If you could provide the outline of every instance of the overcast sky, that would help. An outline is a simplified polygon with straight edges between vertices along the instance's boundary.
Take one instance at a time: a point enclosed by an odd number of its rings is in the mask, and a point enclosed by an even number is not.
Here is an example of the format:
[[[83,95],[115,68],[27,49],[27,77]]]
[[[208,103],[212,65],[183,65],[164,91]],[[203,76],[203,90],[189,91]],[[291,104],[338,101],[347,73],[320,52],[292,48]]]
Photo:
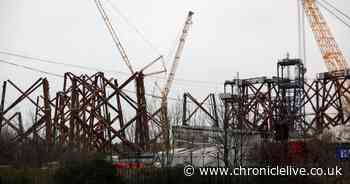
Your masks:
[[[238,0],[234,1],[182,0],[171,1],[167,0],[149,0],[145,1],[127,0],[103,0],[106,7],[117,30],[134,68],[139,69],[161,54],[166,56],[174,50],[188,11],[194,11],[193,22],[176,77],[180,79],[206,81],[211,83],[198,83],[176,80],[172,91],[171,96],[180,96],[186,91],[190,92],[195,96],[202,97],[211,92],[220,93],[224,87],[220,84],[226,80],[231,79],[239,72],[241,78],[259,76],[271,76],[275,74],[277,60],[285,57],[288,51],[292,57],[298,57],[298,33],[297,0]],[[92,0],[0,0],[0,51],[8,51],[55,61],[124,72],[120,74],[108,74],[123,81],[127,76],[128,70],[121,58]],[[24,89],[39,77],[46,75],[1,63],[0,81],[10,79],[14,81]],[[309,78],[314,78],[315,74],[326,70],[318,48],[314,40],[308,24],[306,24],[307,46],[307,65]],[[350,45],[348,41],[350,30],[327,13],[324,14],[339,45],[347,58],[350,58]],[[76,73],[91,73],[93,72],[68,67],[46,64],[0,54],[0,59],[6,59],[13,62],[60,74],[68,71]],[[349,14],[350,10],[350,2],[346,0],[328,0]],[[48,75],[52,90],[62,89],[62,79]],[[148,91],[150,91],[156,78],[146,78]],[[117,8],[127,19],[127,23],[116,10]],[[149,40],[156,49],[151,48],[145,40]],[[172,58],[167,58],[167,66],[171,64]],[[142,32],[142,37],[133,27]]]

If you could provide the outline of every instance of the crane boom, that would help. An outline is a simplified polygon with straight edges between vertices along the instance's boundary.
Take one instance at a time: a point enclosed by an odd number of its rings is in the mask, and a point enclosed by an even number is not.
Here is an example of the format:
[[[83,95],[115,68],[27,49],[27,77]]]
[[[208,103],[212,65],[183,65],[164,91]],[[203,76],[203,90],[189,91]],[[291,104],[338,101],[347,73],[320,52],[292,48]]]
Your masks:
[[[192,23],[192,17],[194,13],[191,10],[188,14],[185,24],[183,28],[179,43],[176,50],[175,55],[169,74],[166,82],[164,88],[162,88],[161,93],[161,98],[160,119],[162,131],[163,145],[163,147],[166,152],[167,163],[165,164],[169,164],[169,151],[171,146],[170,143],[170,123],[169,123],[167,111],[168,111],[167,106],[167,97],[169,93],[171,87],[174,80],[175,74],[182,54],[184,47],[185,41],[189,31],[191,23]]]
[[[333,36],[328,25],[316,4],[316,0],[303,0],[303,5],[305,13],[308,17],[309,23],[314,34],[314,37],[319,47],[327,68],[329,72],[340,70],[348,70],[348,65],[344,56],[342,52],[338,46]],[[343,107],[344,111],[350,114],[350,97],[348,93],[344,93],[346,94],[341,98],[341,102],[343,103]],[[346,86],[345,88],[350,85],[349,82],[346,82],[342,85]]]
[[[329,72],[330,71],[343,70],[348,69],[348,65],[344,56],[342,52],[338,46],[332,34],[328,25],[323,16],[316,5],[316,0],[303,0],[303,5],[305,13],[307,16],[316,41],[319,47],[327,68]]]
[[[123,60],[127,66],[132,75],[133,73],[134,75],[134,71],[129,59],[126,53],[126,51],[121,42],[118,36],[116,31],[112,25],[110,19],[107,14],[103,7],[103,6],[100,0],[94,0],[94,1],[101,16],[104,21],[107,28],[112,38],[120,53]]]
[[[170,71],[164,88],[162,92],[162,96],[166,97],[168,94],[174,80],[175,74],[178,67],[179,62],[182,54],[185,42],[187,36],[192,22],[192,17],[194,13],[191,10],[188,14],[180,39],[180,41],[177,47],[177,49],[175,53],[175,55]]]

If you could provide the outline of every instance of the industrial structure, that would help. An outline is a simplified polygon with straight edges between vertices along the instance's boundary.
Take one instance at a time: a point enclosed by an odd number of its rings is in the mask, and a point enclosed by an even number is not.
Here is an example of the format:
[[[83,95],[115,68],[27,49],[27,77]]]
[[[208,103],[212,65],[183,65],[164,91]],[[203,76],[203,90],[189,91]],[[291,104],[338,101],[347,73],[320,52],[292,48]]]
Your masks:
[[[11,81],[5,81],[3,85],[2,102],[4,102],[6,97],[7,82],[22,94],[12,102],[8,102],[9,106],[3,106],[2,115],[2,127],[9,127],[11,132],[15,132],[15,137],[10,141],[14,144],[19,144],[27,139],[31,137],[36,137],[47,144],[48,148],[56,144],[73,146],[80,149],[88,151],[98,150],[104,152],[113,152],[121,154],[129,152],[142,152],[149,151],[156,141],[160,133],[157,129],[160,121],[155,117],[159,111],[148,112],[145,108],[138,93],[136,99],[126,94],[123,90],[126,86],[131,85],[135,82],[138,84],[139,75],[137,72],[124,82],[120,83],[115,80],[105,78],[103,73],[97,73],[91,76],[77,76],[71,73],[65,73],[63,90],[57,93],[50,99],[49,84],[46,79],[40,79],[34,83],[31,87],[23,91]],[[9,114],[10,110],[27,98],[36,107],[35,120],[30,127],[23,128],[21,121],[16,119]],[[40,94],[35,99],[32,94],[35,92]],[[126,108],[129,108],[127,117],[125,114]],[[130,116],[134,110],[134,116]],[[6,152],[6,148],[1,150]]]
[[[284,59],[277,62],[276,76],[270,77],[265,76],[245,79],[236,79],[225,81],[224,86],[224,93],[219,95],[223,111],[221,122],[221,126],[218,126],[217,111],[218,104],[214,103],[203,104],[209,96],[201,103],[188,93],[184,94],[182,126],[175,126],[179,144],[204,137],[203,133],[195,133],[199,130],[208,133],[205,137],[209,137],[210,132],[217,132],[213,137],[217,137],[215,144],[219,144],[217,154],[222,153],[221,157],[227,166],[230,155],[236,155],[239,147],[241,159],[244,155],[244,139],[251,139],[244,136],[258,134],[262,139],[279,141],[298,140],[317,136],[334,127],[348,125],[350,119],[348,115],[349,110],[349,82],[350,76],[348,65],[345,58],[332,35],[329,27],[322,15],[317,5],[325,6],[318,1],[314,0],[300,0],[304,13],[308,18],[310,26],[329,72],[321,73],[317,75],[316,79],[309,81],[305,79],[306,68],[302,59],[292,59],[288,56]],[[198,120],[194,115],[200,108],[213,123],[202,123],[205,127],[196,124]],[[187,97],[194,102],[193,112],[187,118]],[[195,134],[189,137],[183,134]],[[232,147],[235,152],[230,154]],[[209,138],[205,143],[210,143]],[[211,110],[206,110],[206,106]]]
[[[237,78],[224,81],[224,91],[218,95],[211,93],[201,101],[188,93],[184,94],[181,103],[180,124],[171,124],[168,115],[168,98],[192,22],[193,11],[188,13],[170,70],[164,85],[160,90],[160,102],[152,111],[148,106],[144,82],[148,76],[168,72],[165,68],[158,71],[146,73],[146,69],[163,59],[161,55],[139,70],[135,70],[100,0],[94,1],[119,52],[130,73],[130,77],[124,81],[120,81],[115,78],[108,78],[101,72],[91,75],[76,75],[72,73],[64,73],[64,84],[61,91],[53,94],[49,89],[50,83],[46,78],[40,78],[28,88],[23,89],[10,80],[3,82],[0,103],[0,135],[5,129],[13,135],[8,145],[0,149],[0,155],[11,158],[10,148],[32,139],[42,143],[48,152],[57,151],[57,147],[83,150],[87,152],[101,152],[119,156],[166,153],[166,165],[170,165],[171,157],[176,157],[177,149],[190,150],[191,160],[194,152],[206,147],[214,158],[221,159],[227,166],[230,159],[236,164],[242,164],[243,152],[252,149],[244,145],[263,140],[279,142],[287,142],[292,139],[302,139],[319,136],[326,129],[340,125],[348,125],[350,121],[350,71],[347,63],[320,11],[315,0],[303,0],[302,4],[329,72],[319,73],[314,80],[305,80],[306,67],[302,59],[287,57],[276,62],[276,76],[266,77],[266,76],[242,79]],[[22,114],[14,109],[25,101],[29,102],[35,109],[32,125],[23,126]],[[7,93],[9,86],[20,94],[16,99],[9,99]],[[130,86],[135,89],[135,95],[129,95],[125,89]]]

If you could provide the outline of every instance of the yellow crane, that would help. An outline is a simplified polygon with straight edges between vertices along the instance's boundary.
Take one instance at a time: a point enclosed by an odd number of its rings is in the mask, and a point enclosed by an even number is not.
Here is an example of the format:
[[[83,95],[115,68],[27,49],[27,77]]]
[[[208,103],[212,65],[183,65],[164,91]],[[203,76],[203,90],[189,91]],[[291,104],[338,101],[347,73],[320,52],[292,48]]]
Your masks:
[[[338,46],[332,34],[328,25],[316,4],[316,0],[304,0],[303,5],[305,13],[307,16],[316,41],[319,47],[328,70],[329,71],[343,70],[348,69],[348,65],[344,56],[342,52]]]
[[[316,0],[302,0],[302,2],[305,14],[307,15],[310,26],[313,32],[314,37],[319,47],[324,61],[329,72],[340,70],[346,70],[349,68],[346,60],[342,52],[338,46],[331,32],[330,28],[324,18],[316,4]],[[346,94],[345,98],[342,98],[342,102],[344,103],[344,110],[348,113],[350,113],[350,96]],[[347,82],[343,85],[349,85]]]

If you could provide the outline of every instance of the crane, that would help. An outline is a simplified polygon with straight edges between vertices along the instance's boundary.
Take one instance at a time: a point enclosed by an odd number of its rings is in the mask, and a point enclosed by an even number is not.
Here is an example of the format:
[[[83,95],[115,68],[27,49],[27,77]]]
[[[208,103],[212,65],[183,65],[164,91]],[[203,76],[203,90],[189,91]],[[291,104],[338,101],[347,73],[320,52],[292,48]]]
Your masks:
[[[329,72],[330,71],[343,70],[348,69],[348,65],[344,56],[342,52],[338,46],[330,30],[330,29],[316,4],[316,0],[304,0],[303,5],[305,13],[307,16],[312,30],[316,41],[319,47],[327,68]]]
[[[136,72],[135,71],[132,66],[128,56],[126,52],[126,50],[122,44],[120,38],[119,38],[116,30],[113,26],[109,17],[105,10],[101,0],[94,0],[94,2],[106,26],[113,40],[113,41],[118,49],[119,52],[124,62],[128,68],[131,74],[133,74]],[[152,61],[140,70],[139,73],[141,73],[145,76],[149,76],[158,74],[166,72],[166,69],[163,65],[163,69],[159,71],[153,72],[147,74],[143,74],[145,70],[154,64],[158,61],[163,60],[163,56],[159,56],[154,60]]]
[[[104,21],[107,28],[111,36],[121,55],[123,60],[127,66],[132,75],[133,73],[134,75],[134,71],[129,59],[126,53],[126,51],[121,42],[118,36],[116,31],[112,25],[110,20],[106,13],[100,0],[94,0],[94,1],[99,12]]]
[[[194,13],[190,10],[189,12],[186,19],[184,27],[183,26],[182,32],[175,54],[169,74],[168,74],[166,82],[164,86],[161,90],[161,105],[160,120],[162,124],[161,126],[163,135],[163,144],[168,156],[168,152],[170,149],[170,138],[169,140],[170,132],[170,128],[168,120],[167,109],[167,97],[168,95],[174,80],[175,74],[179,64],[184,47],[187,36],[192,23],[192,17]]]
[[[329,72],[340,70],[346,70],[349,68],[346,60],[341,50],[338,46],[334,38],[328,25],[316,4],[316,0],[303,0],[303,7],[306,14],[315,39],[321,52],[323,59]],[[344,104],[344,110],[348,113],[350,113],[350,95],[345,95],[345,97],[341,99]],[[349,83],[345,83],[344,85],[349,85]]]
[[[185,25],[182,31],[182,35],[181,35],[179,44],[178,44],[174,59],[169,73],[167,79],[166,83],[162,91],[162,96],[167,96],[171,87],[173,83],[176,71],[178,67],[179,62],[181,58],[182,53],[184,48],[185,41],[189,31],[190,27],[190,26],[192,23],[192,17],[194,13],[191,10],[188,14],[185,24]]]
[[[164,65],[163,66],[164,69],[162,70],[145,74],[144,71],[158,61],[163,59],[163,56],[160,56],[145,66],[140,70],[135,71],[132,66],[128,56],[125,49],[122,44],[118,36],[116,29],[114,28],[108,15],[104,8],[103,3],[99,0],[93,0],[108,30],[124,62],[127,66],[132,76],[135,83],[135,91],[137,100],[136,101],[136,124],[134,138],[135,142],[141,146],[144,151],[149,151],[150,147],[148,144],[150,144],[149,127],[149,118],[147,114],[147,106],[145,94],[144,78],[145,76],[156,75],[167,71]]]

